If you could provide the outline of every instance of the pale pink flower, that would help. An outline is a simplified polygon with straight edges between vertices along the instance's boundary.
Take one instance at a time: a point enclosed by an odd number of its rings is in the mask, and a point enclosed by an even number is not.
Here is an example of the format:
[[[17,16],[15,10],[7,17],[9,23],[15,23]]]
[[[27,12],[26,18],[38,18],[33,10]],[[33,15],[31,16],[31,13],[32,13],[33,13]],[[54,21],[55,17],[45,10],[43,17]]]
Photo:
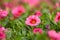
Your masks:
[[[6,29],[4,27],[0,26],[0,32],[4,31]]]
[[[42,34],[43,32],[44,31],[40,28],[34,28],[33,31],[34,34],[38,33]]]
[[[13,4],[8,2],[5,2],[3,5],[4,7],[11,8],[13,7]]]
[[[4,33],[5,28],[1,26],[0,27],[0,38],[1,40],[6,38],[5,31]]]
[[[0,9],[0,19],[1,19],[5,18],[8,14],[9,13],[5,10]]]
[[[60,5],[57,1],[56,6],[56,7],[60,7]]]
[[[54,20],[56,22],[58,22],[60,19],[60,12],[57,12],[57,14]]]
[[[38,10],[37,10],[35,14],[37,16],[42,16],[41,12]]]
[[[53,7],[54,9],[59,8],[60,8],[60,6],[59,1],[58,3],[57,1]]]
[[[17,6],[12,9],[12,13],[14,17],[19,17],[23,14],[21,13],[25,13],[25,8],[22,6]]]
[[[39,4],[40,0],[22,0],[23,2],[28,3],[29,6],[31,7],[35,6]]]
[[[55,32],[57,31],[52,30],[48,31],[48,33],[49,37],[54,38],[58,38],[60,36]]]
[[[51,31],[48,31],[48,36],[53,40],[60,40],[60,34],[53,30],[49,30]]]
[[[40,24],[41,22],[41,21],[38,16],[32,15],[28,17],[25,22],[26,24],[32,26],[36,26]]]

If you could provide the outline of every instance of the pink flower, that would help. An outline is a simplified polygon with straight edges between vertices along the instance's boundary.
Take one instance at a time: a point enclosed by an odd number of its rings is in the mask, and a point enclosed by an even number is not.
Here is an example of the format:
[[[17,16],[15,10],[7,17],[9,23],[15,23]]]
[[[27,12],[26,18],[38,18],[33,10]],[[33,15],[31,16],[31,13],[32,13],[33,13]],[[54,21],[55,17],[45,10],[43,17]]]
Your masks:
[[[8,2],[6,2],[2,5],[5,7],[12,8],[13,4]]]
[[[28,3],[30,7],[35,6],[39,4],[40,0],[22,0],[23,2]]]
[[[22,14],[23,12],[24,14],[25,10],[23,6],[18,6],[16,7],[15,7],[12,9],[12,13],[14,17],[20,17]]]
[[[60,40],[60,33],[55,32],[57,31],[51,30],[49,32],[48,30],[48,35],[51,39],[52,40]]]
[[[60,12],[57,12],[57,14],[54,21],[57,22],[60,20]]]
[[[32,15],[28,17],[25,22],[26,24],[31,26],[35,26],[39,25],[41,21],[38,16]]]
[[[43,33],[42,29],[38,28],[34,28],[33,33],[36,34],[37,32],[41,34]]]
[[[0,39],[5,39],[6,38],[5,31],[4,33],[5,28],[0,26]]]
[[[0,19],[1,19],[5,18],[8,14],[9,13],[5,10],[0,9]]]
[[[4,31],[6,29],[4,27],[0,26],[0,32]]]
[[[36,11],[35,15],[38,16],[42,16],[41,12],[39,11],[40,10]]]
[[[57,31],[51,30],[47,32],[49,33],[48,34],[50,38],[58,38],[59,37],[58,33],[55,32]]]
[[[56,6],[56,7],[60,7],[60,5],[57,1]]]

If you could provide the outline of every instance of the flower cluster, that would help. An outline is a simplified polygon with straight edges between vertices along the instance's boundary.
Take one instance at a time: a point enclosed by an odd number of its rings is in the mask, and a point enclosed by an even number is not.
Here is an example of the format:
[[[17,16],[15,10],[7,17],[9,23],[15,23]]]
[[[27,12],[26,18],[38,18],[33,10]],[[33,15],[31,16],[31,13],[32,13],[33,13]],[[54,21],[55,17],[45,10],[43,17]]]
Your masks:
[[[25,10],[23,6],[16,6],[18,7],[14,7],[10,10],[13,10],[11,11],[14,18],[17,18],[21,16],[23,12],[24,14]],[[8,10],[6,10],[0,9],[0,20],[8,16],[9,13]]]

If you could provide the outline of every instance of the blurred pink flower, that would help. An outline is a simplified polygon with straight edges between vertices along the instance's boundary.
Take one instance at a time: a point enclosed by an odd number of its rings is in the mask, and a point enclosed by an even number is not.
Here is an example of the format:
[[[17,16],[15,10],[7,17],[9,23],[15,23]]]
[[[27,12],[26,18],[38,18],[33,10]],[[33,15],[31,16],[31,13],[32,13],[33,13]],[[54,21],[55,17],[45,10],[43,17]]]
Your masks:
[[[9,13],[5,10],[0,9],[0,19],[1,19],[5,18],[8,14]]]
[[[22,14],[23,12],[24,14],[25,10],[23,6],[17,6],[12,9],[12,13],[14,17],[20,17]]]
[[[60,6],[59,1],[58,3],[57,1],[53,7],[54,9],[59,8],[60,8]]]
[[[4,27],[0,26],[0,32],[4,31],[6,29]]]
[[[1,40],[6,38],[5,31],[4,33],[5,28],[1,26],[0,27],[0,38]]]
[[[34,34],[38,33],[42,34],[43,32],[43,30],[39,28],[34,28],[33,31]]]
[[[50,38],[58,38],[59,37],[58,33],[55,32],[57,31],[51,30],[47,32],[49,33],[48,34]]]
[[[60,12],[57,12],[57,14],[54,20],[56,22],[58,22],[60,19]]]
[[[57,31],[51,30],[49,32],[48,30],[48,35],[51,39],[52,40],[60,40],[60,33],[55,32]]]
[[[42,16],[41,12],[39,11],[40,10],[36,11],[35,15],[38,16]]]
[[[38,16],[32,15],[28,17],[25,22],[26,24],[32,26],[36,26],[40,24],[41,22],[41,21]]]
[[[60,7],[60,5],[57,1],[56,6],[56,7]]]
[[[5,7],[12,8],[13,6],[13,4],[8,2],[6,2],[2,5]]]
[[[23,2],[28,3],[28,4],[30,7],[35,6],[39,4],[40,0],[22,0]]]

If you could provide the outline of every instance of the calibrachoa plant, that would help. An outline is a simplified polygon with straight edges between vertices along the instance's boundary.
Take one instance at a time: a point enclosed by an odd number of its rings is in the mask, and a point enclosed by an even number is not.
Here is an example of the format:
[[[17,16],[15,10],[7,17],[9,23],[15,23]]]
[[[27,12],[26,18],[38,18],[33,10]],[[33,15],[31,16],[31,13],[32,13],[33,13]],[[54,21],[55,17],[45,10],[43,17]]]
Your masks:
[[[60,40],[60,0],[0,0],[0,40]]]

